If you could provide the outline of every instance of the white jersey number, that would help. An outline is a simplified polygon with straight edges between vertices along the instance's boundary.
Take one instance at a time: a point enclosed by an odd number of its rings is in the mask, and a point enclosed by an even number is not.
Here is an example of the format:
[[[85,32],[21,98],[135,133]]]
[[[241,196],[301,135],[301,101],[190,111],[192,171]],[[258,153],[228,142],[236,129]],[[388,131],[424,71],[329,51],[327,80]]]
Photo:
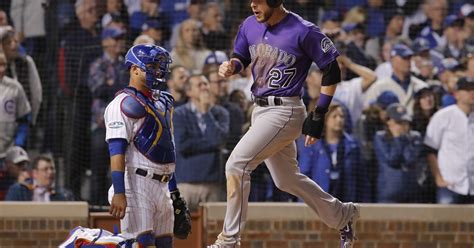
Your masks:
[[[268,87],[271,88],[275,89],[280,88],[284,88],[289,86],[296,74],[297,70],[296,68],[292,68],[286,69],[282,72],[281,70],[277,68],[273,68],[269,73],[270,77],[268,83]],[[282,83],[282,79],[285,74],[286,78]]]

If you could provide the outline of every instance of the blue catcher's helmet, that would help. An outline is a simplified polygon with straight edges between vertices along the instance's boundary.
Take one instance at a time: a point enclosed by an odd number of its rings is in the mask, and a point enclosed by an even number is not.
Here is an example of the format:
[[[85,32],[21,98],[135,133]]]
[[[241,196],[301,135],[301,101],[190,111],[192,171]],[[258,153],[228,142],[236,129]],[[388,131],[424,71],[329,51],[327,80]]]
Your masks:
[[[151,89],[156,89],[160,83],[165,82],[169,73],[169,67],[172,62],[171,57],[168,51],[162,47],[151,44],[140,44],[134,46],[129,49],[125,57],[125,65],[129,68],[133,65],[137,66],[145,72],[146,78],[146,85]]]

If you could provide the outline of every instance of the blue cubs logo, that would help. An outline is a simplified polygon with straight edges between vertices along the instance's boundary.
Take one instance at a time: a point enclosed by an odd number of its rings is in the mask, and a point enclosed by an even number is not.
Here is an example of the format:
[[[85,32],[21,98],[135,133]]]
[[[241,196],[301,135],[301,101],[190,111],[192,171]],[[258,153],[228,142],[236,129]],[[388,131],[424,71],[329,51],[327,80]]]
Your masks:
[[[5,101],[4,106],[4,108],[5,112],[12,115],[16,113],[15,112],[16,106],[15,101],[14,101],[12,99]]]

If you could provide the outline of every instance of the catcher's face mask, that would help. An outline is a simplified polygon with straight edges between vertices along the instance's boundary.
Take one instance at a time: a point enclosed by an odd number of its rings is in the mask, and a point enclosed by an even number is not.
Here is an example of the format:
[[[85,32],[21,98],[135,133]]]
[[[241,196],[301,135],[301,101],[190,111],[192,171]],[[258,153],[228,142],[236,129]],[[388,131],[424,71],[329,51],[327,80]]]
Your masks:
[[[125,63],[130,69],[130,66],[134,65],[138,66],[141,70],[145,72],[146,84],[148,88],[152,89],[156,89],[160,83],[165,83],[169,73],[169,66],[172,62],[170,54],[162,47],[150,44],[142,44],[131,47],[126,55],[126,59]]]
[[[165,83],[167,79],[170,72],[169,67],[171,63],[171,58],[168,57],[164,55],[157,55],[154,60],[154,62],[146,64],[146,69],[144,70],[146,74],[146,83],[148,87],[152,89],[156,89],[160,83]]]

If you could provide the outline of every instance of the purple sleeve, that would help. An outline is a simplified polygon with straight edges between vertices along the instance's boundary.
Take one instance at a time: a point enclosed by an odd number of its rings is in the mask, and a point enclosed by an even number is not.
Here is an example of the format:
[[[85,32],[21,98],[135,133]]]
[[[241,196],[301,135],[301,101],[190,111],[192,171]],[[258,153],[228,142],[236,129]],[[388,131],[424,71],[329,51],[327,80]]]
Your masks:
[[[312,25],[309,30],[306,36],[303,41],[302,48],[307,54],[316,64],[321,70],[337,58],[339,54],[335,47],[333,43],[326,35],[322,33],[318,27]]]
[[[250,62],[251,58],[249,50],[249,46],[247,38],[245,34],[245,22],[240,25],[239,30],[235,39],[234,46],[234,53],[243,58],[245,60]]]

